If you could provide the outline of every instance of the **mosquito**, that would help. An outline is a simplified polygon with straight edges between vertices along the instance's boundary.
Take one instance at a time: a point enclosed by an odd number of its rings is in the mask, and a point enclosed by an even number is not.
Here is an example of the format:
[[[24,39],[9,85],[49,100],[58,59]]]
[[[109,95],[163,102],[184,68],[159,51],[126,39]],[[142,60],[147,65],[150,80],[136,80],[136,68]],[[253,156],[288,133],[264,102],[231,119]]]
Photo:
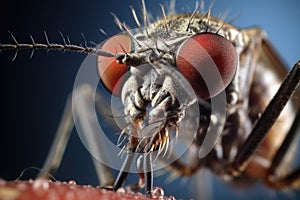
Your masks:
[[[15,44],[0,44],[0,51],[12,50],[33,49],[60,50],[90,54],[96,56],[97,73],[101,84],[112,96],[111,105],[115,106],[116,102],[121,104],[121,114],[112,112],[116,123],[120,130],[120,136],[116,145],[121,148],[119,153],[125,155],[117,178],[113,178],[106,164],[107,157],[103,149],[104,143],[96,147],[94,141],[97,134],[94,119],[87,120],[93,111],[90,105],[96,106],[100,115],[107,104],[102,96],[94,93],[94,88],[89,85],[76,84],[73,94],[67,103],[61,124],[49,154],[39,177],[46,177],[55,172],[62,158],[63,151],[67,143],[74,119],[76,128],[81,132],[88,148],[96,158],[105,164],[96,164],[101,185],[111,185],[114,191],[122,187],[134,163],[140,179],[138,183],[128,187],[134,189],[145,188],[146,195],[153,196],[153,173],[157,166],[163,166],[178,176],[191,176],[202,168],[206,168],[222,179],[237,185],[241,184],[250,185],[256,181],[261,181],[274,190],[280,190],[286,188],[299,188],[300,180],[300,167],[287,171],[296,153],[288,150],[293,146],[299,130],[300,105],[298,88],[300,80],[300,64],[299,60],[287,74],[284,63],[279,57],[263,31],[257,28],[241,29],[222,19],[211,15],[212,6],[204,13],[202,9],[203,1],[190,13],[168,14],[162,5],[161,8],[163,17],[149,24],[149,14],[143,1],[143,21],[138,18],[135,9],[130,9],[139,29],[131,29],[115,16],[115,22],[122,32],[111,37],[96,47],[91,47],[71,44],[63,37],[63,44],[52,44],[45,35],[46,43],[37,43],[32,36],[29,44],[21,43],[11,34]],[[177,142],[180,138],[189,144],[180,155],[176,154]],[[96,141],[105,139],[101,136]],[[183,153],[187,158],[182,158]]]

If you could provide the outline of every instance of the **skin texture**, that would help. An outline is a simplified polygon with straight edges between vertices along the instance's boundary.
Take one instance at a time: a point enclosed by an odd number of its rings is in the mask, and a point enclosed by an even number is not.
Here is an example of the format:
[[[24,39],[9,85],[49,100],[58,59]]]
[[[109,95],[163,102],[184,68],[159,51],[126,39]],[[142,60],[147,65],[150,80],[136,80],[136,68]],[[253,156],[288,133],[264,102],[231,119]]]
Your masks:
[[[111,191],[97,188],[92,186],[86,185],[84,186],[76,185],[75,181],[69,181],[69,183],[63,182],[54,182],[41,179],[25,181],[5,181],[0,179],[0,199],[3,200],[9,199],[10,200],[29,200],[27,199],[35,200],[39,199],[48,200],[52,199],[59,200],[81,200],[85,199],[94,200],[104,199],[109,200],[129,200],[133,199],[138,200],[145,200],[149,199],[140,193],[132,194]]]

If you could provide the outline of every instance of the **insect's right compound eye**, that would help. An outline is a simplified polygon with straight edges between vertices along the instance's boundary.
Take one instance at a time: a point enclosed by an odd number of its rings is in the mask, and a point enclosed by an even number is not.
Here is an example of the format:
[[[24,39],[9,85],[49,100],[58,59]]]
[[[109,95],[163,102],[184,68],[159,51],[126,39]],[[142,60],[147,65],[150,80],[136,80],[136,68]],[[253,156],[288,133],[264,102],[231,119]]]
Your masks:
[[[125,80],[122,80],[123,74],[124,76],[128,69],[128,66],[125,64],[120,64],[117,62],[115,57],[112,57],[98,56],[97,68],[102,82],[109,92],[116,96],[120,96],[121,91],[122,87],[122,82]],[[121,53],[125,53],[130,51],[131,47],[131,40],[129,36],[125,34],[120,34],[111,37],[107,40],[105,41],[101,47],[102,48],[100,49],[113,54]]]

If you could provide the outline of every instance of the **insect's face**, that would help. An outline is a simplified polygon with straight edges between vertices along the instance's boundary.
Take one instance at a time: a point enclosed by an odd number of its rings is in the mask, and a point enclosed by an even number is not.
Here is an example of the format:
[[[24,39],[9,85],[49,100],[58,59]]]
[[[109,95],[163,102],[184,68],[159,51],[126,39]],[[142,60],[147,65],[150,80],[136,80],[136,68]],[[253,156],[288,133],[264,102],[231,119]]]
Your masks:
[[[190,135],[192,139],[197,131],[197,125],[193,125],[194,129],[182,129],[178,131],[179,127],[189,127],[185,123],[192,124],[191,120],[199,118],[199,112],[195,109],[193,119],[186,119],[185,115],[190,106],[196,103],[198,98],[204,100],[219,96],[218,100],[211,100],[213,109],[218,106],[224,108],[213,113],[214,117],[225,115],[226,99],[224,93],[225,89],[233,80],[238,64],[238,55],[241,51],[243,45],[242,34],[236,28],[208,15],[197,14],[192,16],[188,15],[175,15],[166,21],[162,20],[158,21],[146,28],[134,30],[129,30],[125,26],[127,32],[111,37],[98,47],[106,54],[98,56],[97,67],[103,84],[113,95],[121,98],[127,123],[122,132],[130,136],[125,146],[131,146],[130,137],[139,137],[137,146],[142,149],[133,151],[150,152],[156,150],[160,152],[167,148],[174,130],[176,135]],[[210,140],[205,152],[209,152],[222,132],[216,131],[217,136]],[[221,127],[224,120],[219,121],[210,125]],[[215,128],[209,127],[208,129],[214,132]],[[148,145],[141,147],[143,142]]]

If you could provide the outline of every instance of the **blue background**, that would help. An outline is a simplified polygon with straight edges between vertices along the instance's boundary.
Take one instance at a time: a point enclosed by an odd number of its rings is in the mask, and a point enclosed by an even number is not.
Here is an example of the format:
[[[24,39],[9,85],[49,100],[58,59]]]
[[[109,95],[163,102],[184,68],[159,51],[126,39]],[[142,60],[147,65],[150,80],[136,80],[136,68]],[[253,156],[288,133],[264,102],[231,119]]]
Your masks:
[[[16,61],[11,62],[15,52],[0,52],[1,80],[1,114],[4,119],[1,122],[0,149],[0,177],[11,180],[17,178],[24,169],[30,166],[41,167],[52,141],[68,95],[71,91],[77,71],[85,55],[55,52],[36,51],[32,59],[29,59],[31,51],[19,52]],[[84,43],[80,33],[84,33],[88,41],[101,42],[106,38],[100,33],[99,28],[104,29],[109,34],[119,33],[109,12],[117,14],[120,18],[132,27],[136,27],[130,12],[129,5],[133,5],[138,11],[141,6],[141,2],[136,0],[120,1],[116,0],[102,1],[91,0],[85,1],[54,0],[50,1],[39,1],[35,0],[23,1],[12,0],[8,2],[0,1],[0,43],[13,43],[7,31],[10,30],[20,42],[30,42],[29,34],[33,35],[36,41],[44,41],[43,31],[46,30],[50,40],[54,42],[61,42],[58,30],[68,35],[73,43]],[[279,1],[268,0],[264,1],[254,0],[250,1],[230,0],[220,0],[215,3],[213,14],[217,15],[221,12],[230,11],[229,19],[240,14],[234,24],[240,27],[258,26],[264,29],[272,42],[289,66],[293,65],[300,57],[299,51],[300,39],[299,35],[300,31],[300,1],[291,0]],[[95,173],[88,153],[83,146],[77,135],[73,134],[62,164],[55,177],[60,180],[67,180],[74,179],[81,184],[97,184]],[[244,191],[242,196],[232,196],[231,192],[225,190],[223,184],[213,183],[218,185],[213,188],[216,198],[252,198],[261,199],[275,197],[268,191],[263,191],[261,186],[257,187],[250,192]],[[199,190],[191,188],[194,183],[191,179],[186,182],[179,179],[165,186],[167,194],[176,196],[185,199],[192,197],[192,191]],[[195,1],[181,1],[177,0],[176,7],[177,12],[190,11],[194,9]],[[166,1],[146,1],[148,10],[155,16],[161,16],[160,8],[158,4]],[[25,172],[23,179],[32,177],[39,171],[30,169]],[[300,194],[293,191],[292,195],[279,195],[278,198],[296,198]],[[155,184],[164,184],[165,175],[160,179],[156,179]],[[210,4],[210,0],[205,3]]]

